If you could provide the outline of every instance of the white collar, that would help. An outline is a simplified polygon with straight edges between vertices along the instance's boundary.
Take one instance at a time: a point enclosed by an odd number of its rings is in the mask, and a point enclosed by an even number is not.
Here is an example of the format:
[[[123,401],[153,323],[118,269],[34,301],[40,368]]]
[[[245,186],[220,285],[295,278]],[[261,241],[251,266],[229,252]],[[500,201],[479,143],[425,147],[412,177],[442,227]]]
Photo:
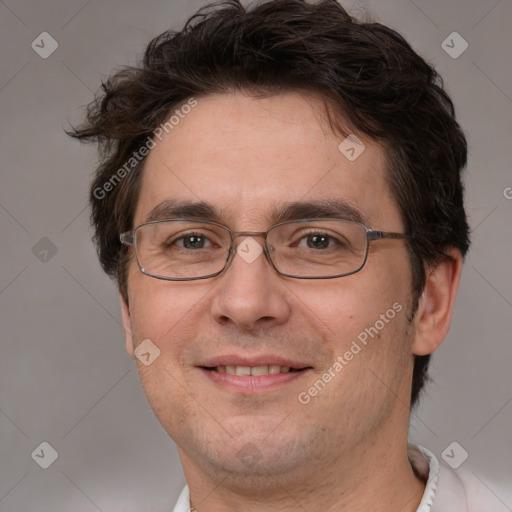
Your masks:
[[[172,512],[191,512],[195,509],[190,509],[190,499],[188,486],[186,485],[182,491]]]
[[[420,446],[415,446],[414,448],[418,450],[428,462],[429,470],[425,490],[417,512],[432,512],[432,506],[437,493],[440,469],[439,462],[433,453],[426,449]]]

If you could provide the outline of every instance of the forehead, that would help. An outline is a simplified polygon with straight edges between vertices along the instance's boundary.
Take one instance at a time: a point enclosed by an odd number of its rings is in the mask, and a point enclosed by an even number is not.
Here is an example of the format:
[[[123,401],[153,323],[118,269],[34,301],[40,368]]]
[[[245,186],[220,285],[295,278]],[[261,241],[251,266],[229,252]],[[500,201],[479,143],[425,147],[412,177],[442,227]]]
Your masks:
[[[204,203],[216,211],[207,217],[230,224],[235,229],[261,229],[283,205],[305,203],[337,202],[361,213],[361,219],[368,223],[377,223],[389,214],[399,216],[386,183],[387,162],[384,149],[364,135],[356,134],[364,146],[354,145],[352,139],[344,140],[351,130],[347,127],[345,135],[333,132],[326,119],[324,104],[318,98],[291,93],[280,94],[264,98],[253,98],[239,92],[201,97],[193,108],[174,113],[172,128],[154,140],[156,144],[150,152],[145,162],[134,224],[144,222],[162,203]]]

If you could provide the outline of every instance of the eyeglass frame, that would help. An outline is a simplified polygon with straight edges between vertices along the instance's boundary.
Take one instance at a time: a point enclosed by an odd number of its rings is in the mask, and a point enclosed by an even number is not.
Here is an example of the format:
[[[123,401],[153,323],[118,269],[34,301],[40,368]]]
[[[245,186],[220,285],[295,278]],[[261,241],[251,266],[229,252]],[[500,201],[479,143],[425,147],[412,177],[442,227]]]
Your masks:
[[[330,279],[344,277],[360,272],[366,264],[369,252],[370,242],[386,239],[411,239],[409,235],[401,233],[374,230],[359,222],[349,220],[341,218],[325,217],[319,218],[309,218],[283,221],[273,225],[265,232],[232,231],[229,227],[215,221],[192,218],[171,218],[154,220],[141,223],[132,230],[120,233],[119,239],[122,244],[128,246],[133,246],[137,263],[142,273],[150,277],[157,279],[169,281],[187,281],[207,279],[217,276],[224,272],[231,262],[236,252],[234,240],[241,236],[262,236],[264,239],[263,251],[267,260],[279,275],[296,279]],[[270,255],[267,243],[267,237],[269,232],[281,225],[294,223],[326,221],[333,221],[333,220],[357,225],[363,228],[366,234],[365,256],[360,266],[356,270],[346,273],[329,276],[298,276],[285,273],[280,271],[275,265]],[[151,225],[159,223],[169,222],[172,221],[190,222],[213,225],[222,228],[228,232],[230,236],[231,242],[226,260],[221,270],[215,273],[204,276],[185,278],[160,276],[147,272],[141,264],[139,260],[136,244],[136,233],[138,229],[146,225]]]

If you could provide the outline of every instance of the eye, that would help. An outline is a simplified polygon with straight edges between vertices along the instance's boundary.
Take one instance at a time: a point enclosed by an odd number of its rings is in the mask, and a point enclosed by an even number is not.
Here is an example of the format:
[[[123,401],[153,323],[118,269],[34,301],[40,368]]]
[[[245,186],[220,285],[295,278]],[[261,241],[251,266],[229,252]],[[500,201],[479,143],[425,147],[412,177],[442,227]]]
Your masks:
[[[181,249],[188,249],[192,250],[197,249],[212,248],[213,245],[209,238],[200,233],[191,233],[184,235],[180,236],[169,241],[166,245],[169,247],[176,246]]]
[[[331,249],[341,249],[347,247],[348,243],[339,237],[337,238],[326,233],[318,232],[312,232],[302,236],[299,240],[297,244],[298,247],[306,247],[310,249],[316,249],[320,250]]]
[[[305,239],[308,247],[316,249],[324,249],[329,247],[330,242],[331,238],[323,234],[312,234],[305,237]]]

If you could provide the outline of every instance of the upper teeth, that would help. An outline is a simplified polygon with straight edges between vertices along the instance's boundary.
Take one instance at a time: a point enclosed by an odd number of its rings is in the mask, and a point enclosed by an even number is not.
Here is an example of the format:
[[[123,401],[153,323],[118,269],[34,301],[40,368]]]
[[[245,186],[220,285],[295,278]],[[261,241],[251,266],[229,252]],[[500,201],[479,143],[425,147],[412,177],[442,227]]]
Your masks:
[[[272,365],[268,365],[252,367],[244,366],[224,365],[216,367],[216,370],[221,373],[227,373],[233,375],[249,376],[250,375],[258,376],[263,375],[269,375],[281,373],[285,373],[290,371],[290,367],[273,364]]]

